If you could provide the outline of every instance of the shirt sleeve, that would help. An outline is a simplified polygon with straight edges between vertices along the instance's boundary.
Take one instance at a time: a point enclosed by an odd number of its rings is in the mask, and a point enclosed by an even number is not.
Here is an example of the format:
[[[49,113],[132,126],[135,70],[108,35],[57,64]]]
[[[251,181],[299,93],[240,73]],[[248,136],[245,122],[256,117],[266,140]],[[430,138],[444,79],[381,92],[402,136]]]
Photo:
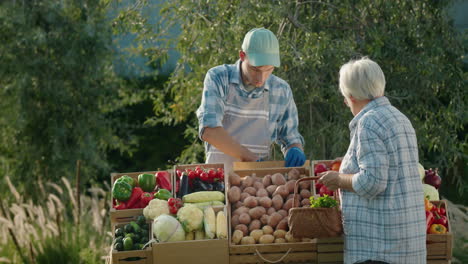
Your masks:
[[[357,194],[368,199],[372,199],[385,190],[387,185],[389,164],[388,155],[385,144],[382,137],[376,132],[371,129],[361,125],[356,132],[357,134],[357,160],[359,167],[359,172],[353,176],[353,180],[352,182],[353,188]]]
[[[278,129],[278,137],[277,142],[281,145],[281,149],[284,155],[290,145],[298,143],[304,146],[304,140],[301,134],[299,133],[298,128],[299,123],[298,116],[297,108],[291,91],[288,85],[289,94],[286,98],[286,104],[284,113],[280,117],[277,123]]]
[[[218,127],[222,126],[222,122],[224,114],[224,106],[225,106],[223,98],[224,94],[221,94],[222,88],[222,83],[212,71],[210,70],[207,74],[204,81],[204,86],[202,96],[201,104],[196,112],[199,123],[199,138],[202,139],[203,132],[205,127]]]

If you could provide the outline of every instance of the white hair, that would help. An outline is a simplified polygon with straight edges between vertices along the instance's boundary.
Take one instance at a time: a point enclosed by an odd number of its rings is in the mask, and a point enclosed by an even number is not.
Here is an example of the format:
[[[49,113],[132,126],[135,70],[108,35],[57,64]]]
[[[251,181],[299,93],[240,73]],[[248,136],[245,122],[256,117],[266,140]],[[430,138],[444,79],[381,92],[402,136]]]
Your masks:
[[[386,83],[384,74],[379,65],[375,62],[366,57],[356,60],[352,60],[341,67],[339,74],[339,87],[341,92],[346,99],[352,97],[358,100],[373,99],[384,95],[385,85]]]

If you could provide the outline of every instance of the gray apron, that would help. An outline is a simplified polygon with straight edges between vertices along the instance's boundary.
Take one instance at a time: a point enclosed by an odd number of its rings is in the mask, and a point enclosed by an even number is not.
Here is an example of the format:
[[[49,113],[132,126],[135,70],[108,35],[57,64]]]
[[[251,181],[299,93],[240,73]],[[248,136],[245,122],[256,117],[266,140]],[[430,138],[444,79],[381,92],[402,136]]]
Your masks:
[[[225,109],[224,117],[222,123],[224,128],[232,138],[259,157],[265,160],[269,159],[270,146],[271,142],[269,128],[269,90],[264,90],[261,97],[257,98],[249,98],[241,96],[237,90],[238,88],[231,85],[226,96]],[[208,143],[206,155],[206,163],[224,163],[226,173],[232,169],[232,163],[240,160],[227,155]]]

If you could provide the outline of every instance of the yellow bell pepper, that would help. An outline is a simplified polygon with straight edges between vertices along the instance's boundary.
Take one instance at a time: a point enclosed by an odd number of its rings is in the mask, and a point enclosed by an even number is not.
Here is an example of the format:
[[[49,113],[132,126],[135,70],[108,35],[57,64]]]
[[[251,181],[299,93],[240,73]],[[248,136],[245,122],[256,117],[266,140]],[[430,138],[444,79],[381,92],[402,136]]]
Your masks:
[[[429,230],[429,234],[446,234],[447,232],[447,228],[444,226],[440,224],[432,224]]]

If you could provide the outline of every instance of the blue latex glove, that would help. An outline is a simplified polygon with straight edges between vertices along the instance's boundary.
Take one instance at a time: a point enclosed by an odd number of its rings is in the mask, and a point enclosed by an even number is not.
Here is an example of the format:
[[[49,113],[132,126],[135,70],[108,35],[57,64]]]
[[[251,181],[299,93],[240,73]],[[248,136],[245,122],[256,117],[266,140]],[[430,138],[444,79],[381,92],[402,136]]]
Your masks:
[[[285,164],[286,167],[297,167],[302,166],[305,162],[306,158],[304,153],[301,149],[297,147],[292,147],[294,148],[289,149],[286,156],[285,161],[286,161]]]
[[[264,161],[263,158],[259,158],[256,162],[263,162]]]

